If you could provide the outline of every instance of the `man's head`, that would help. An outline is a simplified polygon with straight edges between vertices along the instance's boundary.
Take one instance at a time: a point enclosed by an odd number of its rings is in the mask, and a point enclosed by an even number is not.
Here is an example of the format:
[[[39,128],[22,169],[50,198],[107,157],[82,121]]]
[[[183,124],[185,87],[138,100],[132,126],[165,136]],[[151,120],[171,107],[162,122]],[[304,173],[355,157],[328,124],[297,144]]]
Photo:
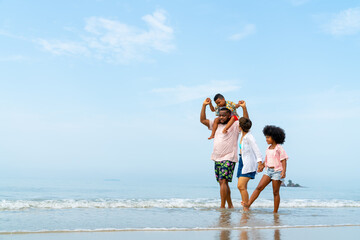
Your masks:
[[[223,107],[219,109],[219,120],[220,124],[227,124],[231,117],[231,110],[227,109],[229,108]]]
[[[218,93],[219,94],[216,94],[214,98],[214,102],[216,103],[218,107],[222,107],[226,106],[226,102],[224,96],[222,94]]]

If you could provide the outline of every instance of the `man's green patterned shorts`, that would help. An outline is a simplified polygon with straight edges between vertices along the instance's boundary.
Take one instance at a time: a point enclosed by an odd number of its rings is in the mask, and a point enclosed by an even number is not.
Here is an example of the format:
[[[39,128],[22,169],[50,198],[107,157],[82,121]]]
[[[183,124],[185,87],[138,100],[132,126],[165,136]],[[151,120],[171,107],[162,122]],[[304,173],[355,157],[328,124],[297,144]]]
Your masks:
[[[224,161],[218,161],[220,162],[215,161],[215,172],[216,180],[219,182],[220,179],[225,179],[229,182],[233,181],[232,180],[233,174],[235,167],[236,164],[237,163],[226,160]]]

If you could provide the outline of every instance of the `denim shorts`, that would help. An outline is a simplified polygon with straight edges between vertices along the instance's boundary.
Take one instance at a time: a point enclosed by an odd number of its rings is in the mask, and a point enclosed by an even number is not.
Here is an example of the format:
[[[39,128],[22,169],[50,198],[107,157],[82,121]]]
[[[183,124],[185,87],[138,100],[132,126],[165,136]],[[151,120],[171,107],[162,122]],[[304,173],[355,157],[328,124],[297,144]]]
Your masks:
[[[264,171],[264,175],[266,175],[270,177],[272,181],[273,180],[277,180],[284,181],[284,178],[281,178],[281,171],[275,171],[274,168],[267,168],[265,172]]]
[[[240,153],[239,158],[239,162],[237,174],[238,179],[240,177],[247,177],[251,179],[254,179],[256,174],[256,171],[243,174],[242,175],[243,164],[242,157]]]

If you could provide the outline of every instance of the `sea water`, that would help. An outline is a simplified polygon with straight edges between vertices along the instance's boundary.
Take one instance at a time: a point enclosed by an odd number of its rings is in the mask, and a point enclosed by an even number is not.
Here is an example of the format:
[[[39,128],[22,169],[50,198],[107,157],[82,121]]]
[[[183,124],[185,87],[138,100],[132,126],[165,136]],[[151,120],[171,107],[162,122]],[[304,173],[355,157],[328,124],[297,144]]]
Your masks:
[[[230,230],[302,227],[337,226],[360,226],[360,192],[345,188],[313,187],[296,188],[282,187],[280,192],[281,198],[279,214],[273,214],[273,200],[271,184],[263,191],[249,213],[244,213],[241,208],[241,198],[235,182],[230,184],[235,209],[229,210],[219,209],[220,204],[219,187],[215,182],[207,184],[173,183],[166,182],[158,183],[141,182],[135,183],[113,179],[81,180],[11,179],[2,179],[0,185],[0,234],[27,233],[31,232],[124,231],[162,231],[213,230],[226,229]],[[248,189],[250,195],[254,189],[254,185]]]

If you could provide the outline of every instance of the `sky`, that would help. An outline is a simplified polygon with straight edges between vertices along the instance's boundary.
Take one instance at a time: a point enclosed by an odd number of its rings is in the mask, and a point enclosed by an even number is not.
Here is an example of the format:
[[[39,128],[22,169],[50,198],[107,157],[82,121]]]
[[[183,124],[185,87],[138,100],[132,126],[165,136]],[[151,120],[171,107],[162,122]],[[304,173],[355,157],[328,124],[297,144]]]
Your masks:
[[[356,1],[295,0],[257,1],[184,1],[136,0],[132,1],[98,0],[74,1],[36,1],[2,0],[0,6],[0,176],[5,179],[37,177],[47,179],[57,178],[116,179],[126,182],[167,182],[216,184],[211,160],[212,142],[207,139],[211,132],[198,121],[203,100],[220,92],[230,101],[246,100],[253,126],[252,131],[263,154],[267,146],[262,131],[265,125],[281,126],[287,132],[284,147],[289,156],[287,178],[307,186],[345,185],[357,187],[359,154],[357,150],[360,114],[360,3]],[[207,109],[207,118],[214,119],[214,114]],[[250,184],[256,185],[257,179]]]

